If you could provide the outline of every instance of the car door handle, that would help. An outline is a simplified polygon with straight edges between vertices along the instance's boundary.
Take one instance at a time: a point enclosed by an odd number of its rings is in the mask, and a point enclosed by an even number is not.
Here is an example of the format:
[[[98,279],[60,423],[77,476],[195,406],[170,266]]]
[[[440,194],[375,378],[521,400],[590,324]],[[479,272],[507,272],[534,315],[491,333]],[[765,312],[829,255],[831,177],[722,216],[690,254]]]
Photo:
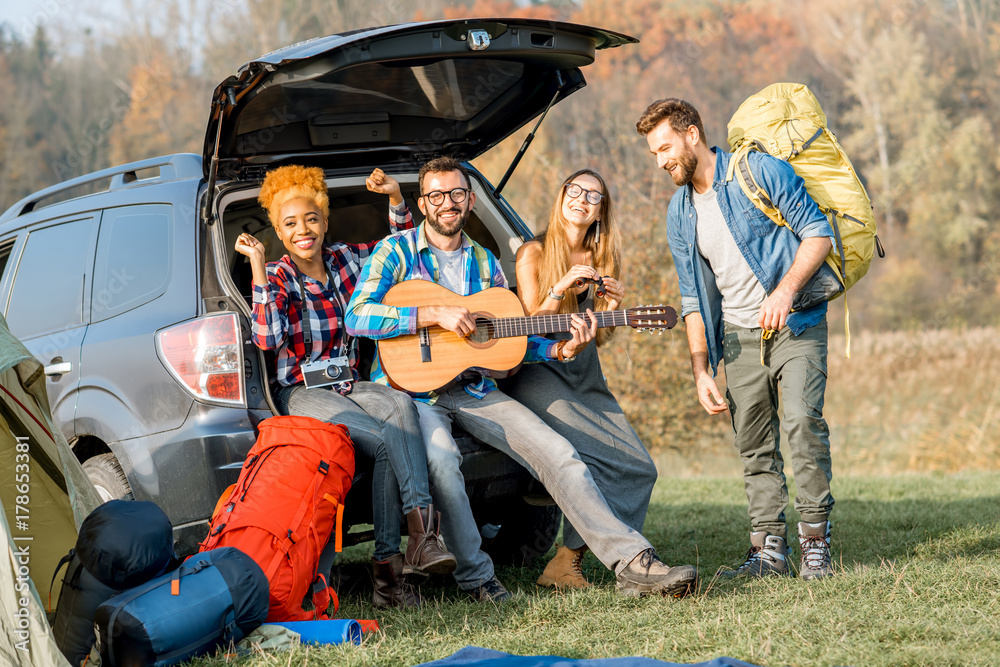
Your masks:
[[[44,367],[43,371],[46,376],[59,376],[71,372],[72,368],[72,362],[62,362],[60,363],[52,364]]]

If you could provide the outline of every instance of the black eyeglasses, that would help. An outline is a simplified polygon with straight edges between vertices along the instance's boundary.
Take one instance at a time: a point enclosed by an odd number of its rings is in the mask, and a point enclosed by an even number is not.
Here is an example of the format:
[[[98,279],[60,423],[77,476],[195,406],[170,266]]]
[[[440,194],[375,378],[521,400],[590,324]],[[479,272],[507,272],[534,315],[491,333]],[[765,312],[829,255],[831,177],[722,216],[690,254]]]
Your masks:
[[[466,198],[470,189],[462,188],[455,188],[448,192],[436,191],[431,191],[420,196],[426,197],[430,204],[437,206],[441,205],[444,201],[446,193],[450,197],[451,201],[457,204],[462,203]]]
[[[582,193],[586,193],[585,200],[593,205],[598,205],[602,200],[604,196],[602,193],[595,190],[586,189],[575,183],[570,182],[564,185],[565,191],[568,196],[573,199],[580,197]]]

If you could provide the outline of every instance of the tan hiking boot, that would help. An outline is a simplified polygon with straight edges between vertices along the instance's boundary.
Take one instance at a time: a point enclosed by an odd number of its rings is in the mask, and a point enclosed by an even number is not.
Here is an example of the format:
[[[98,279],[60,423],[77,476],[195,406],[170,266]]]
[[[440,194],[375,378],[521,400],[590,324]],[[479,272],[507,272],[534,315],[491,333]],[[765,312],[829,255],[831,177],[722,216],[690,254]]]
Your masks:
[[[561,589],[581,589],[590,587],[591,583],[584,578],[581,567],[583,558],[587,550],[586,544],[580,548],[575,550],[559,545],[556,555],[549,561],[536,583],[540,586]]]

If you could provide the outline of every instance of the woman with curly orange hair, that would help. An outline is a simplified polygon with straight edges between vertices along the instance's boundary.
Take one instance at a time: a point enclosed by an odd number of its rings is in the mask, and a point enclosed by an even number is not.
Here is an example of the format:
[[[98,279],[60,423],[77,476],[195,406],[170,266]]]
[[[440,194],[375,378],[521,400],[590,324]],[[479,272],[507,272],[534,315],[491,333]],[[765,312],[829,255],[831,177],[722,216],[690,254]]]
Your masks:
[[[569,363],[545,363],[526,365],[502,387],[508,395],[531,409],[555,431],[573,443],[613,512],[624,523],[641,533],[657,471],[646,448],[635,433],[607,385],[596,348],[606,344],[615,330],[601,328],[596,335],[596,346],[587,346]],[[529,315],[541,315],[618,309],[626,291],[621,280],[620,239],[610,196],[602,176],[585,168],[565,179],[554,204],[546,231],[520,248],[516,256],[517,291]],[[583,588],[590,585],[583,575],[581,565],[587,546],[574,527],[568,521],[564,522],[564,546],[560,546],[537,582],[541,586],[561,588]]]
[[[324,173],[319,167],[282,166],[267,173],[258,198],[287,254],[265,265],[264,245],[245,232],[236,241],[235,250],[249,258],[253,276],[253,311],[252,338],[260,349],[275,350],[277,366],[272,394],[281,412],[347,425],[357,451],[374,460],[372,500],[376,536],[373,567],[375,575],[374,605],[379,606],[417,606],[420,599],[403,575],[445,574],[454,571],[457,562],[438,540],[438,519],[429,492],[425,449],[414,403],[408,395],[380,384],[359,380],[357,343],[343,328],[344,314],[362,268],[378,241],[362,244],[325,243],[328,228],[329,202]],[[396,232],[414,226],[396,180],[376,169],[366,181],[369,191],[389,195],[391,228]],[[400,552],[400,501],[408,524],[409,539],[405,557]]]

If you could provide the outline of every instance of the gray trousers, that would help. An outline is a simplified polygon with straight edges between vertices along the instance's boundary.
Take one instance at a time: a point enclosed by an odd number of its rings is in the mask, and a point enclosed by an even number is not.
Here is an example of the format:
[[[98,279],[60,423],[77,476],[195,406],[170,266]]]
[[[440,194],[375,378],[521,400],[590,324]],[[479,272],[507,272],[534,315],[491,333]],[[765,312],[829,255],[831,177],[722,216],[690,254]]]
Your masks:
[[[827,324],[825,320],[795,337],[786,326],[770,340],[761,344],[761,328],[746,329],[726,322],[723,346],[727,389],[726,394],[735,433],[735,443],[744,464],[744,480],[752,529],[785,538],[786,533],[785,510],[788,500],[783,458],[779,448],[781,422],[787,434],[792,466],[798,490],[794,505],[804,522],[827,521],[834,503],[830,490],[831,464],[829,429],[823,416],[824,398],[827,376]],[[779,386],[783,413],[779,423]]]
[[[652,546],[641,534],[618,519],[609,507],[586,465],[572,444],[549,427],[529,409],[496,389],[480,399],[471,396],[459,386],[440,394],[434,406],[420,405],[418,411],[427,446],[427,460],[436,505],[442,509],[442,533],[449,548],[456,556],[459,565],[455,575],[460,587],[467,587],[491,575],[492,564],[481,551],[479,531],[469,506],[460,469],[461,455],[451,435],[450,424],[452,419],[475,437],[512,457],[539,479],[599,560],[617,574],[642,552]]]

